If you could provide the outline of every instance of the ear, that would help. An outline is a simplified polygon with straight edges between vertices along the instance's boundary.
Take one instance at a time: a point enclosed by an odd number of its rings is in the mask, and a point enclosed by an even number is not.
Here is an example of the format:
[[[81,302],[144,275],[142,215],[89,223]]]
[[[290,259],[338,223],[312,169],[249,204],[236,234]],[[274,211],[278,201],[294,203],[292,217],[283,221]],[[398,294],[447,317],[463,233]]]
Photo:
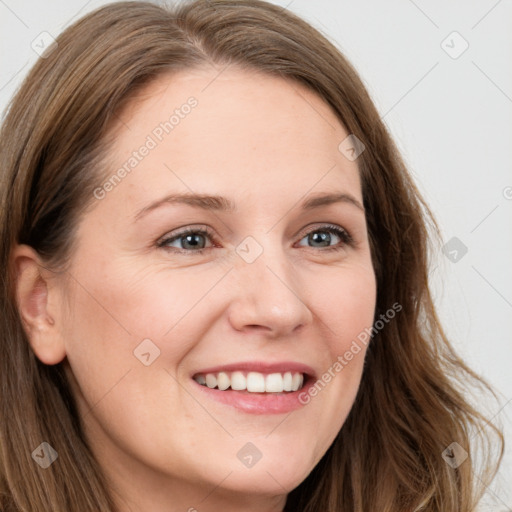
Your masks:
[[[17,304],[21,319],[31,347],[33,351],[40,361],[48,365],[53,365],[62,361],[66,355],[64,343],[62,337],[62,327],[57,320],[62,316],[58,309],[60,305],[58,284],[53,273],[45,268],[37,252],[28,245],[20,244],[15,247],[12,254],[12,267],[14,272],[15,292]]]

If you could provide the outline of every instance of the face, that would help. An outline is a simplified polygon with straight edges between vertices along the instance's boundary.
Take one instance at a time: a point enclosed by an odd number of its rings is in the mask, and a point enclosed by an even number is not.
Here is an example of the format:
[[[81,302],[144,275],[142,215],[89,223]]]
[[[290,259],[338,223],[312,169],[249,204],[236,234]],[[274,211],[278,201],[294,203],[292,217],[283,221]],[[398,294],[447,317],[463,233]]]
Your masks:
[[[344,356],[360,333],[373,324],[376,290],[357,164],[337,149],[348,134],[327,105],[310,91],[281,79],[231,68],[223,72],[199,69],[162,77],[145,89],[120,116],[110,164],[86,214],[81,219],[65,286],[66,312],[63,328],[67,368],[91,447],[122,496],[133,503],[151,503],[155,511],[163,502],[176,504],[175,510],[217,510],[238,502],[236,510],[249,510],[247,503],[269,502],[267,510],[281,510],[287,494],[307,476],[334,440],[351,409],[361,378],[366,345],[348,360]]]

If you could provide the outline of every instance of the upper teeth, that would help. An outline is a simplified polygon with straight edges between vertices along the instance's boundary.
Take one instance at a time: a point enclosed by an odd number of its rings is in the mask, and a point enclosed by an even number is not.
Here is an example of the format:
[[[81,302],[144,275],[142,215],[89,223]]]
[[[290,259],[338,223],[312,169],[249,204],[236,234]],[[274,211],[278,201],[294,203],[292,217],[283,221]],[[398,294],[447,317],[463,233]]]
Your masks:
[[[222,391],[230,388],[234,390],[246,390],[249,392],[268,392],[279,393],[285,391],[296,391],[302,387],[304,378],[303,374],[295,372],[264,374],[257,372],[249,372],[246,374],[241,371],[235,371],[229,373],[225,372],[201,374],[196,375],[193,379],[200,384],[205,385],[211,388],[217,388]]]

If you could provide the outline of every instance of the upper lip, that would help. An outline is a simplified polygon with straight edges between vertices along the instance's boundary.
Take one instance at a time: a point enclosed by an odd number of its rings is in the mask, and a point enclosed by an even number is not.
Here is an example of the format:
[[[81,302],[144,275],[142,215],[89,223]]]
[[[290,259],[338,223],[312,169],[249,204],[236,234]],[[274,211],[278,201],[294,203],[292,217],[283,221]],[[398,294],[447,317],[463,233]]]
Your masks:
[[[192,376],[202,374],[239,371],[253,371],[267,374],[270,373],[275,373],[294,372],[306,374],[307,376],[315,378],[315,372],[311,367],[302,363],[287,361],[274,362],[254,361],[245,361],[219,365],[198,370],[193,372]]]

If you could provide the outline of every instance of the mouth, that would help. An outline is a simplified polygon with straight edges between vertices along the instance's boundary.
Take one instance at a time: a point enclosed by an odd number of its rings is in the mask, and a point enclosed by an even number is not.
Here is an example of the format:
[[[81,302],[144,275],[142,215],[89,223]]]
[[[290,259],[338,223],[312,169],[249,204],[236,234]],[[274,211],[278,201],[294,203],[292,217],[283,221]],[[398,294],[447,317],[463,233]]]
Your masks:
[[[245,391],[249,393],[282,393],[295,392],[303,388],[304,383],[307,378],[307,374],[289,371],[285,372],[264,373],[253,371],[250,372],[239,370],[231,372],[224,371],[213,373],[201,373],[194,375],[193,379],[199,384],[207,387],[211,389],[241,391]]]
[[[315,374],[312,368],[306,365],[292,362],[274,363],[245,362],[219,366],[201,370],[191,375],[199,390],[203,392],[205,397],[247,413],[258,414],[272,414],[285,413],[303,407],[304,403],[300,401],[300,395],[315,382]]]

